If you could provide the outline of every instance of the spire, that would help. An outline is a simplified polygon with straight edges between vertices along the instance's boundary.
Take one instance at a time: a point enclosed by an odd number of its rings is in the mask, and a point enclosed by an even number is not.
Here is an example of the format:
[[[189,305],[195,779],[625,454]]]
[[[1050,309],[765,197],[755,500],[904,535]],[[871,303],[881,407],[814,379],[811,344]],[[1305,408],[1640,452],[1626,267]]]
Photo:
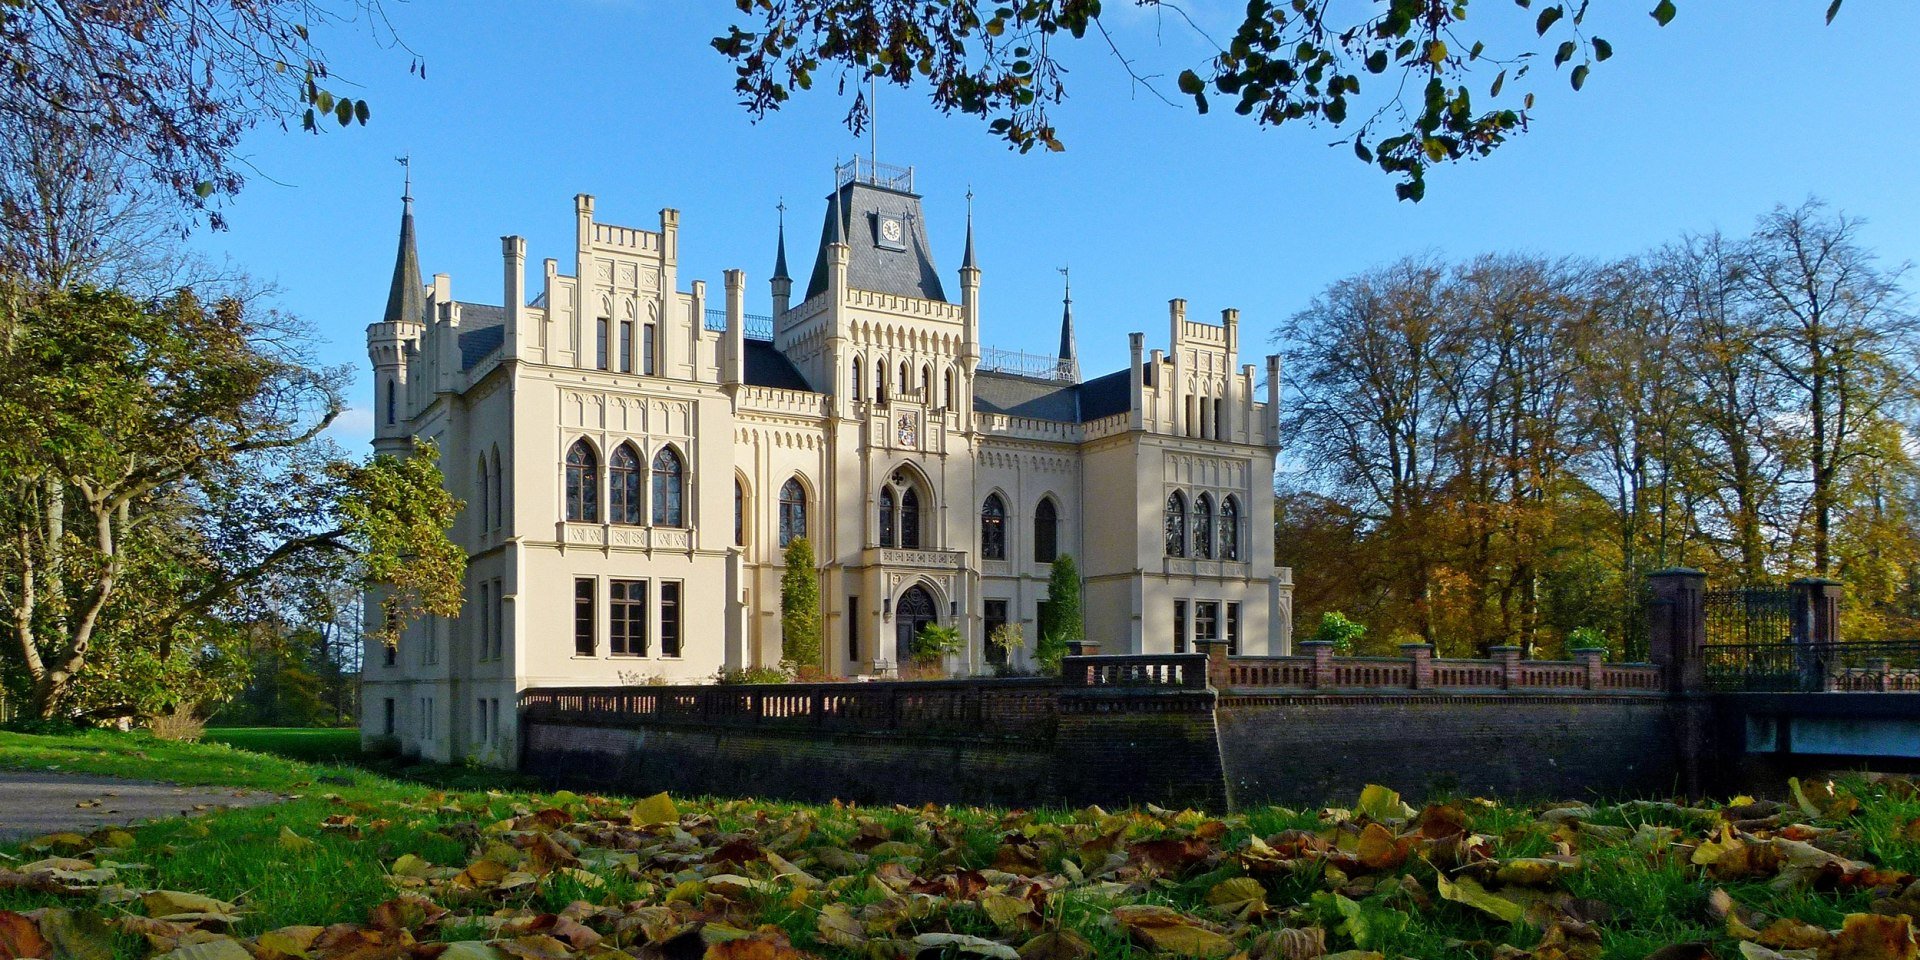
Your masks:
[[[845,244],[843,220],[843,212],[840,199],[841,193],[841,188],[837,184],[833,194],[831,212],[832,244]]]
[[[1065,290],[1063,298],[1063,312],[1058,359],[1059,367],[1063,376],[1075,382],[1080,381],[1080,372],[1077,356],[1077,347],[1073,324],[1070,278],[1070,268],[1058,268],[1065,279]]]
[[[963,261],[961,265],[961,270],[978,269],[975,255],[973,235],[972,212],[973,191],[969,188],[966,196],[967,204],[966,237],[964,248]]]
[[[777,206],[779,214],[779,222],[776,261],[772,279],[781,280],[790,280],[788,269],[784,237],[784,212],[786,208],[783,198]]]
[[[410,182],[410,157],[396,158],[407,169],[405,190],[403,194],[403,214],[393,277],[383,321],[388,323],[403,322],[419,322],[424,314],[424,291],[416,249]]]

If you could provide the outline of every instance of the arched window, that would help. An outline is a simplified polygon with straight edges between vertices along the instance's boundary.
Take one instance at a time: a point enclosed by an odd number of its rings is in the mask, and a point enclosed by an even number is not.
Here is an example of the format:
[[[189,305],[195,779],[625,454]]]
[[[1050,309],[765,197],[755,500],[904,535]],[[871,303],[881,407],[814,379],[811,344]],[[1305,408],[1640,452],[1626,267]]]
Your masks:
[[[499,451],[497,445],[491,451],[492,503],[492,523],[496,529],[504,523],[504,481]]]
[[[943,409],[952,407],[953,400],[953,370],[950,365],[943,371],[943,388],[940,405]]]
[[[1203,492],[1195,498],[1192,518],[1193,556],[1202,559],[1211,559],[1213,555],[1213,509],[1211,495]]]
[[[899,393],[904,394],[909,393],[912,387],[910,376],[908,363],[903,359],[899,364],[897,389]]]
[[[1001,497],[996,493],[990,495],[984,502],[981,512],[981,554],[984,559],[1002,560],[1006,559],[1005,528],[1005,504]]]
[[[746,500],[744,481],[736,477],[734,496],[734,545],[739,546],[744,546],[746,542],[745,528]]]
[[[623,443],[612,452],[608,462],[609,496],[609,521],[616,524],[638,525],[644,522],[644,489],[640,458],[629,444]]]
[[[388,425],[396,424],[397,404],[397,391],[395,381],[389,378],[385,385],[385,420]]]
[[[857,401],[865,399],[862,389],[863,380],[862,361],[856,356],[853,360],[851,366],[852,379],[851,384],[851,397]]]
[[[1236,497],[1229,495],[1224,497],[1220,507],[1218,543],[1220,559],[1234,561],[1240,560],[1238,546],[1238,525],[1239,509]]]
[[[882,488],[879,500],[879,512],[880,546],[885,547],[895,547],[895,512],[896,498],[892,487],[888,485]]]
[[[569,449],[566,459],[566,513],[568,521],[599,522],[599,497],[598,459],[593,449],[585,439],[580,439]]]
[[[876,360],[874,372],[875,401],[884,405],[887,401],[887,378],[884,363]]]
[[[909,549],[917,549],[921,546],[920,535],[920,505],[917,490],[911,486],[907,486],[902,493],[900,512],[900,546]]]
[[[482,455],[477,462],[476,473],[477,497],[472,506],[475,508],[480,531],[490,529],[489,512],[491,502],[489,482],[489,475],[486,458]]]
[[[670,447],[663,447],[652,461],[652,522],[657,526],[684,527],[683,501],[684,479],[681,457]]]
[[[1186,553],[1186,522],[1187,516],[1186,501],[1181,491],[1175,490],[1169,494],[1166,502],[1164,523],[1165,531],[1165,552],[1168,557],[1184,557]]]
[[[807,537],[806,495],[805,488],[797,476],[789,479],[781,488],[779,500],[779,544],[783,549],[795,539]]]
[[[1036,562],[1051,563],[1057,558],[1058,514],[1054,501],[1044,497],[1036,510],[1034,520],[1034,558]]]
[[[924,402],[931,402],[933,398],[931,389],[932,385],[931,376],[931,365],[923,365],[921,372],[920,385],[922,397]]]

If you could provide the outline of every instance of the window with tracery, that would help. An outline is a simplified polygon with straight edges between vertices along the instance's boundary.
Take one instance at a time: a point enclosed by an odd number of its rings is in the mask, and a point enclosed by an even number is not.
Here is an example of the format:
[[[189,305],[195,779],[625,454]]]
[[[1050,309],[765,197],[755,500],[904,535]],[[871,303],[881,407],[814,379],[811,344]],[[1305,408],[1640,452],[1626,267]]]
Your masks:
[[[1169,494],[1166,502],[1164,519],[1165,545],[1166,555],[1172,557],[1185,557],[1187,550],[1186,537],[1187,515],[1187,505],[1183,494],[1177,490]]]
[[[984,503],[981,512],[981,554],[984,559],[1001,560],[1006,559],[1005,528],[1006,509],[1003,499],[997,493],[989,495]]]
[[[599,522],[598,495],[598,461],[594,450],[586,440],[582,439],[573,444],[566,457],[566,514],[568,521]]]
[[[676,527],[685,527],[683,509],[684,473],[681,459],[672,447],[663,447],[652,462],[653,525]]]
[[[609,495],[609,521],[616,524],[638,525],[643,522],[644,510],[643,496],[644,492],[643,477],[639,459],[631,446],[624,443],[613,450],[608,463]]]
[[[1239,510],[1237,498],[1229,494],[1222,501],[1219,519],[1219,554],[1222,560],[1239,561],[1240,557],[1238,532]]]
[[[804,487],[796,476],[788,480],[781,489],[779,503],[779,544],[783,549],[795,539],[807,536],[806,495]]]
[[[1195,498],[1191,523],[1193,535],[1193,557],[1201,559],[1211,559],[1213,554],[1213,510],[1211,495],[1203,492]]]

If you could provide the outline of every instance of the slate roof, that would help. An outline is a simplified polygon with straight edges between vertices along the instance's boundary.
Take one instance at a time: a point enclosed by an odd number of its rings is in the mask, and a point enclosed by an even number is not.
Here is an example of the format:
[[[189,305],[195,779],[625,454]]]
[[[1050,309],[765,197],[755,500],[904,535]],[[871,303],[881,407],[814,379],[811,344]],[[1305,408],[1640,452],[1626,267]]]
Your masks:
[[[1079,384],[984,370],[976,373],[974,383],[974,407],[976,411],[1062,422],[1088,422],[1128,411],[1128,370],[1122,369]]]
[[[812,391],[805,379],[786,357],[771,342],[749,339],[744,341],[745,350],[743,360],[745,382],[751,385],[801,391]]]
[[[810,298],[827,289],[830,262],[827,247],[834,240],[834,212],[840,211],[842,235],[849,246],[848,284],[855,289],[945,302],[946,298],[925,229],[919,196],[854,179],[829,196],[816,259],[805,297]],[[900,218],[906,224],[905,250],[889,250],[878,245],[878,223],[881,215]]]
[[[504,343],[506,315],[505,307],[456,301],[460,308],[461,324],[459,342],[463,370],[471,370]]]
[[[395,264],[387,303],[383,317],[384,323],[417,322],[423,320],[425,296],[416,251],[414,222],[410,196],[405,199]]]

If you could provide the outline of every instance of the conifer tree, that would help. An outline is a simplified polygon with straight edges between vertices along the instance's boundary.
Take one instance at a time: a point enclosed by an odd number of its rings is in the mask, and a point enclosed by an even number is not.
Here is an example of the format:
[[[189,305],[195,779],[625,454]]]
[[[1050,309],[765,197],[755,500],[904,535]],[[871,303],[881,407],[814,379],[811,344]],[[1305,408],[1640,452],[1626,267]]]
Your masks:
[[[1048,590],[1048,614],[1041,626],[1041,632],[1035,656],[1045,671],[1056,672],[1071,643],[1082,641],[1084,637],[1081,597],[1081,583],[1076,564],[1070,554],[1061,553],[1052,564]]]
[[[796,537],[789,545],[785,554],[785,571],[782,576],[781,593],[782,654],[784,661],[796,668],[818,668],[821,658],[820,596],[814,555],[807,537]]]

